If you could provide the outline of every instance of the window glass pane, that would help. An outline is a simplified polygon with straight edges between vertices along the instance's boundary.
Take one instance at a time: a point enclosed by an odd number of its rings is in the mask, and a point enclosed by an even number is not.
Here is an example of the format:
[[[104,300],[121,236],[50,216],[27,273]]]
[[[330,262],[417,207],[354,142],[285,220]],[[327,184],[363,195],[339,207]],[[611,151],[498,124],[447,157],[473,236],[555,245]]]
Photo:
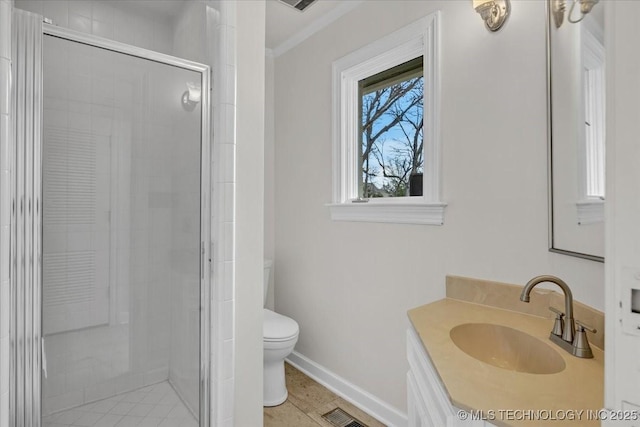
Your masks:
[[[417,196],[422,196],[423,150],[423,57],[413,60],[360,81],[360,116],[361,120],[360,167],[360,177],[359,196],[363,198]]]
[[[595,69],[584,69],[584,80],[585,134],[586,162],[586,194],[587,198],[605,199],[605,131],[604,127],[605,121],[603,105],[605,101],[604,90],[604,73],[602,67]]]

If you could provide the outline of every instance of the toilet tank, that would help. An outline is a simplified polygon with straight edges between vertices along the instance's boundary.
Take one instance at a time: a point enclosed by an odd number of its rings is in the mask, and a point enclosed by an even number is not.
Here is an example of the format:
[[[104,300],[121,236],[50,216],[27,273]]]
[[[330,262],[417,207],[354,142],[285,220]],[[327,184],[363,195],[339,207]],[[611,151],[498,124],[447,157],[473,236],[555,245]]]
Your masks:
[[[268,290],[269,288],[269,283],[271,275],[271,270],[273,262],[272,260],[265,260],[264,262],[263,285],[263,307],[266,303]]]

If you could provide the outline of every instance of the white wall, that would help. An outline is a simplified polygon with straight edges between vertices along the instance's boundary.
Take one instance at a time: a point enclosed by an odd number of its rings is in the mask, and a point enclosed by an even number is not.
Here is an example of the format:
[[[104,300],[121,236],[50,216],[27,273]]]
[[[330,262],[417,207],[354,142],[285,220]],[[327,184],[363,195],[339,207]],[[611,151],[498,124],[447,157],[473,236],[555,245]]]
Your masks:
[[[263,223],[264,129],[265,81],[264,47],[265,43],[265,0],[236,2],[237,70],[236,98],[237,102],[236,131],[236,241],[235,334],[236,342],[235,353],[236,357],[234,426],[262,426],[262,357],[263,353],[262,310],[263,295],[262,290],[263,261],[264,253],[263,240],[264,230]]]
[[[301,329],[296,351],[406,413],[405,372],[405,331],[408,326],[406,310],[445,297],[445,275],[452,274],[523,284],[537,274],[554,274],[568,281],[577,300],[603,310],[603,264],[547,252],[546,84],[545,77],[545,5],[539,1],[513,1],[510,19],[499,33],[489,33],[469,2],[440,0],[424,2],[406,1],[367,2],[275,60],[275,162],[270,166],[275,172],[275,226],[276,262],[275,291],[276,310],[297,320]],[[443,200],[448,203],[444,226],[427,226],[337,222],[331,221],[326,203],[331,202],[331,62],[438,9],[442,11],[441,41]]]
[[[272,166],[275,160],[275,125],[274,121],[275,111],[275,90],[274,85],[275,59],[271,51],[268,51],[265,58],[265,130],[264,153],[265,174],[264,179],[264,225],[265,229],[264,238],[264,255],[265,259],[273,260],[275,256],[275,192],[274,181],[275,171]],[[275,268],[272,266],[270,273],[270,284],[265,304],[267,308],[274,309],[274,293],[273,278],[275,275]]]

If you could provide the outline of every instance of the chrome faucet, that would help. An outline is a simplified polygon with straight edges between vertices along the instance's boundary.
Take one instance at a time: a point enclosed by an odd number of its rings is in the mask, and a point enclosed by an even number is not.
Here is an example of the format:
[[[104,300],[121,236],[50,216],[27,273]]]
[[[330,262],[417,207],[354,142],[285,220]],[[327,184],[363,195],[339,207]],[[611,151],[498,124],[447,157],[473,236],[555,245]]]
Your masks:
[[[537,285],[544,282],[549,282],[557,284],[563,290],[565,301],[565,308],[562,339],[572,344],[575,327],[573,313],[573,298],[572,293],[568,285],[562,280],[554,276],[548,275],[543,275],[532,278],[524,287],[519,300],[529,303],[530,299],[530,294],[533,288]]]
[[[564,313],[551,307],[550,308],[557,315],[552,332],[549,339],[564,349],[576,357],[587,358],[592,358],[593,355],[586,336],[585,330],[595,333],[595,329],[591,328],[579,321],[574,321],[573,312],[573,298],[572,293],[569,287],[564,281],[557,277],[549,275],[542,275],[533,278],[526,284],[521,293],[520,300],[527,303],[530,301],[530,294],[533,288],[539,284],[545,282],[553,283],[559,286],[562,290],[564,294],[565,304],[565,311]],[[579,326],[577,332],[575,325],[577,322]]]

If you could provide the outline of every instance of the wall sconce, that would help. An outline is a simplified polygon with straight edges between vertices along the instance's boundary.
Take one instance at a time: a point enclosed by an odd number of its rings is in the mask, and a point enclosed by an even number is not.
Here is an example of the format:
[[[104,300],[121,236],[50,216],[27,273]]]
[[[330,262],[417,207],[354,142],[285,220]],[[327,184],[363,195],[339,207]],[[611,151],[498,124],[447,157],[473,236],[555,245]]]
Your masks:
[[[473,0],[473,7],[481,16],[488,30],[493,32],[497,31],[502,27],[510,13],[510,0]]]
[[[182,102],[183,108],[187,111],[193,111],[198,103],[201,101],[201,87],[191,82],[187,82],[187,86],[188,90],[183,93],[182,98]]]
[[[586,15],[591,12],[592,9],[600,0],[573,0],[567,19],[571,23],[577,23],[583,20]],[[566,0],[551,0],[551,11],[557,29],[562,25],[566,8]],[[573,12],[576,4],[580,4],[580,16],[577,20],[572,18]]]

